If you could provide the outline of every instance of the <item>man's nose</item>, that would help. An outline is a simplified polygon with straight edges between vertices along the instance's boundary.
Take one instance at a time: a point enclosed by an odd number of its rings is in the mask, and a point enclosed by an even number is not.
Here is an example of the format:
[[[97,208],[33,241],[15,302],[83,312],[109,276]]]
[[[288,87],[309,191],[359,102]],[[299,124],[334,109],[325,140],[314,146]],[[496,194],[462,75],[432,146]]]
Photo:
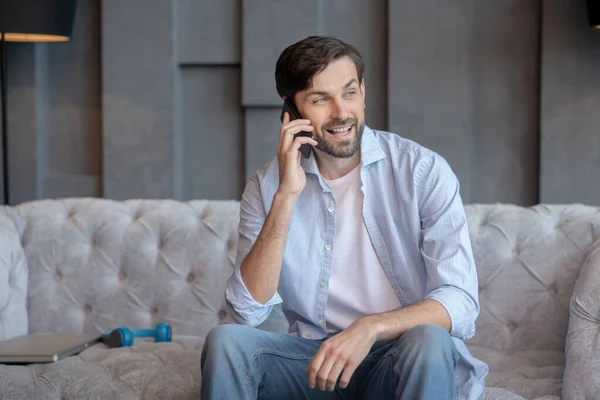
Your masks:
[[[330,118],[336,120],[343,120],[347,119],[350,115],[348,111],[347,105],[342,101],[340,100],[336,100],[338,101],[333,102],[333,106],[332,108]]]

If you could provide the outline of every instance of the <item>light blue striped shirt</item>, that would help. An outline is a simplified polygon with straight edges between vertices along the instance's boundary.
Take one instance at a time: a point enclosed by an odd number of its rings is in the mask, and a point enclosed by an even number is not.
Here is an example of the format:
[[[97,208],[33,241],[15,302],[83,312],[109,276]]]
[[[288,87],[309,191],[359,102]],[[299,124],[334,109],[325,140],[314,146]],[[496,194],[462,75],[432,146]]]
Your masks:
[[[455,399],[475,399],[482,393],[488,369],[487,365],[471,356],[463,341],[473,336],[479,310],[477,277],[464,208],[459,192],[459,182],[446,161],[439,155],[414,142],[388,132],[374,131],[365,126],[361,144],[361,172],[364,222],[378,257],[401,305],[408,306],[426,299],[435,299],[444,306],[451,319],[451,334],[461,356],[455,372],[456,390]],[[302,158],[302,165],[306,173],[307,183],[296,204],[287,238],[278,290],[266,304],[260,304],[254,300],[243,283],[240,272],[240,264],[252,247],[270,210],[279,182],[278,162],[275,158],[249,178],[242,197],[236,267],[226,286],[226,299],[233,317],[239,323],[256,327],[267,318],[274,305],[283,302],[282,309],[290,325],[290,332],[306,338],[321,339],[327,335],[326,327],[318,325],[319,320],[325,321],[329,279],[335,235],[335,199],[319,171],[312,154],[308,159]]]

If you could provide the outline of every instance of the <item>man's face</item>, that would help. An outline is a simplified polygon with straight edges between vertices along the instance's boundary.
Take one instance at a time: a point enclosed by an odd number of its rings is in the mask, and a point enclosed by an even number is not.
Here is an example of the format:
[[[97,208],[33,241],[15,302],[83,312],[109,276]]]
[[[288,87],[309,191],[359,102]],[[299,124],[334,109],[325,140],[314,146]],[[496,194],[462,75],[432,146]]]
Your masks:
[[[321,72],[313,77],[311,88],[296,94],[295,101],[301,115],[305,118],[310,120],[314,129],[313,134],[318,144],[317,149],[337,158],[348,158],[353,156],[359,149],[364,126],[364,101],[365,95],[364,82],[358,82],[356,67],[351,59],[347,57],[343,57],[331,63]]]

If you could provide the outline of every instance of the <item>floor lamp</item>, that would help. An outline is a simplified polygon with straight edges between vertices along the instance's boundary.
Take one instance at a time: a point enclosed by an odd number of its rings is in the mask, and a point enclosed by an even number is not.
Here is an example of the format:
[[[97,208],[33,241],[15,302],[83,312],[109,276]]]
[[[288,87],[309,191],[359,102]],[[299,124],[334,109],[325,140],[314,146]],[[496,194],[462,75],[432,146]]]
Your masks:
[[[596,29],[600,29],[600,0],[587,0],[587,7],[589,24],[592,28]]]
[[[77,0],[0,0],[0,79],[2,124],[1,126],[2,160],[3,204],[9,205],[8,141],[7,78],[6,42],[59,42],[68,41],[71,36]]]

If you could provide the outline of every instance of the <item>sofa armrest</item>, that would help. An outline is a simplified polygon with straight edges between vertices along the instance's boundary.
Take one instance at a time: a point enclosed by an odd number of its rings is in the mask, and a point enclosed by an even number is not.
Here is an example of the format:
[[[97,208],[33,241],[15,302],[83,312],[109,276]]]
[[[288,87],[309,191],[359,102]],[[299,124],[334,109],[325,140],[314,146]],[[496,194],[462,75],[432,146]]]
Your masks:
[[[28,269],[24,252],[21,243],[19,233],[14,222],[15,215],[10,207],[2,206],[0,210],[0,340],[5,340],[28,333],[27,289],[28,285]]]
[[[600,241],[593,247],[580,272],[569,306],[569,325],[565,348],[566,356],[566,363],[563,384],[562,399],[569,400],[600,399]]]

